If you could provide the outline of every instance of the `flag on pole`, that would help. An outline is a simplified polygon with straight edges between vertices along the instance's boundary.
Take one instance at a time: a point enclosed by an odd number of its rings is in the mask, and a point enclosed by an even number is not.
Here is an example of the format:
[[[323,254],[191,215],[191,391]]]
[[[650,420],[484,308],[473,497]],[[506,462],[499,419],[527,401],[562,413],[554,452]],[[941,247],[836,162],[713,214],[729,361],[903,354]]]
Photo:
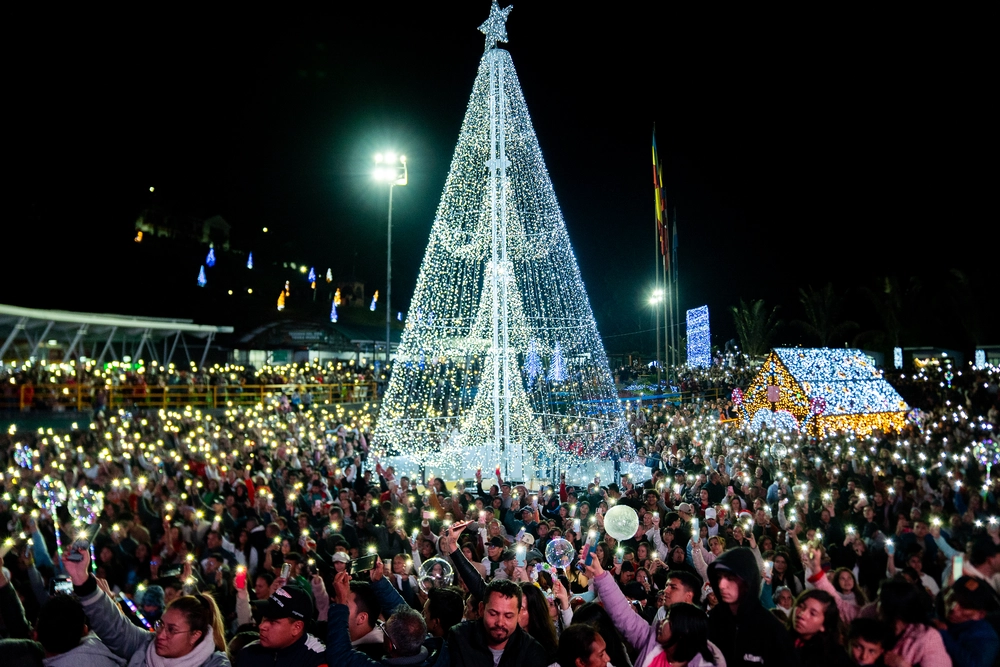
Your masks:
[[[652,140],[652,156],[656,222],[661,255],[665,258],[668,272],[670,263],[669,246],[669,221],[665,212],[666,202],[662,176],[662,166],[659,161],[655,138],[655,128]]]

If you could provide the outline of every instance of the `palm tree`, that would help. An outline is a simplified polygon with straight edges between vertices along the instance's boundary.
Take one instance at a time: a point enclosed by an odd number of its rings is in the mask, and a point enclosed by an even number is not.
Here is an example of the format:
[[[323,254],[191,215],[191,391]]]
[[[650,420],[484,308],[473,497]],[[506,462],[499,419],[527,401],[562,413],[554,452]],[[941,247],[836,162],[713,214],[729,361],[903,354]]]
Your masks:
[[[747,305],[742,298],[739,305],[731,309],[734,317],[736,329],[743,352],[751,357],[762,357],[770,348],[770,342],[781,323],[777,318],[778,305],[768,311],[762,298]]]
[[[845,295],[836,293],[831,282],[827,284],[822,288],[816,291],[811,285],[806,289],[799,288],[799,300],[804,309],[806,319],[792,321],[795,325],[805,331],[807,335],[816,340],[821,347],[827,347],[845,338],[849,331],[859,328],[856,322],[848,320],[840,321],[840,315]]]
[[[895,277],[886,276],[877,279],[872,287],[865,287],[861,290],[866,294],[881,321],[881,328],[863,332],[856,337],[855,344],[861,346],[867,346],[890,353],[894,347],[900,347],[908,337],[909,329],[904,317],[907,312],[914,312],[923,287],[917,278],[911,278],[904,283]]]

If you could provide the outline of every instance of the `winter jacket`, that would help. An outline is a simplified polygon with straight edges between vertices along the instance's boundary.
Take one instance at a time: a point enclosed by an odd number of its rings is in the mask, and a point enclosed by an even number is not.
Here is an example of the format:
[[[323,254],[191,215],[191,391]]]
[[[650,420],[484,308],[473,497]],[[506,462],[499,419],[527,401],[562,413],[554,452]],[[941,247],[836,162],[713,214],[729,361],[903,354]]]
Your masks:
[[[413,656],[398,658],[386,658],[381,661],[375,660],[366,654],[352,648],[348,624],[349,610],[345,605],[335,604],[330,607],[326,641],[328,664],[338,667],[391,667],[395,666],[426,667],[432,666],[439,655],[431,653],[425,646],[420,646],[420,652]]]
[[[74,590],[82,605],[90,628],[113,654],[126,660],[128,667],[146,667],[146,647],[155,640],[155,635],[130,623],[116,604],[97,585],[96,580],[92,574],[83,586],[76,586]],[[230,667],[230,661],[224,652],[214,651],[201,667]]]
[[[900,655],[912,665],[923,665],[937,667],[951,667],[952,661],[945,647],[941,634],[938,630],[922,624],[910,624],[898,638],[892,651]]]
[[[25,616],[24,610],[19,597],[12,583],[8,583],[0,588],[0,614],[7,637],[14,638],[31,638],[31,627]]]
[[[481,620],[464,622],[452,627],[448,634],[447,642],[450,667],[494,667],[493,656],[487,645],[487,637]],[[546,651],[539,642],[534,639],[517,625],[505,645],[498,667],[547,667]]]
[[[709,580],[717,596],[721,599],[719,592],[719,581],[724,571],[743,580],[747,586],[747,593],[739,602],[735,615],[728,604],[719,602],[709,613],[709,638],[721,651],[730,667],[797,667],[799,663],[788,633],[782,624],[764,608],[758,599],[761,577],[756,558],[749,548],[736,548],[722,553],[708,568]]]
[[[648,667],[657,655],[663,653],[663,648],[657,639],[657,625],[648,623],[635,612],[611,575],[605,572],[594,580],[595,587],[602,603],[616,627],[627,641],[639,652],[634,663],[635,667]],[[709,641],[707,646],[713,656],[711,661],[705,660],[700,653],[688,663],[689,667],[703,667],[707,665],[718,667],[726,667],[726,662],[720,650]]]
[[[305,634],[288,647],[281,649],[269,649],[260,645],[259,641],[255,641],[247,645],[238,653],[238,667],[273,667],[277,665],[294,665],[298,667],[325,667],[328,661],[326,648],[322,642],[311,634]]]
[[[948,631],[940,631],[944,645],[954,664],[970,667],[991,667],[1000,651],[1000,639],[989,622],[985,620],[948,625]]]
[[[843,646],[836,645],[831,647],[823,640],[819,634],[808,640],[800,640],[795,643],[795,651],[801,665],[807,665],[811,667],[850,667],[853,663]]]
[[[98,637],[95,633],[91,632],[82,638],[80,644],[68,652],[47,658],[43,660],[44,667],[123,667],[127,664],[125,659],[114,654]]]

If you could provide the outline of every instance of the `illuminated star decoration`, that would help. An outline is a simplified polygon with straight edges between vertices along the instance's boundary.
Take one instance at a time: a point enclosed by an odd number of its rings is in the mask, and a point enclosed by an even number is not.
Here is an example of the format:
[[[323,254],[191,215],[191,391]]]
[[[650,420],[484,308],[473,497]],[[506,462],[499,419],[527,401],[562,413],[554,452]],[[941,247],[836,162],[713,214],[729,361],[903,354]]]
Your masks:
[[[489,16],[485,22],[478,27],[479,31],[486,35],[485,48],[487,50],[494,48],[497,43],[508,43],[508,40],[505,23],[509,14],[512,9],[512,5],[502,9],[499,6],[496,0],[493,0]]]

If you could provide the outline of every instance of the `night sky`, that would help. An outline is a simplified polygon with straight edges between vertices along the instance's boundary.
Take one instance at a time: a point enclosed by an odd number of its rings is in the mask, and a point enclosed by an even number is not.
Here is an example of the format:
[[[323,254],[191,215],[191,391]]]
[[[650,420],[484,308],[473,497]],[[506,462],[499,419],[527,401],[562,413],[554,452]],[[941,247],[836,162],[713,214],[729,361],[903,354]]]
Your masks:
[[[742,298],[781,303],[785,320],[800,317],[795,290],[831,281],[848,295],[848,315],[867,329],[878,321],[858,289],[880,275],[919,276],[928,289],[917,342],[961,347],[970,341],[957,331],[941,292],[957,268],[970,277],[973,299],[996,298],[997,215],[986,203],[992,130],[987,47],[942,16],[729,13],[721,7],[699,16],[623,4],[590,5],[533,1],[516,2],[507,26],[515,65],[602,333],[611,351],[636,342],[627,334],[653,326],[646,299],[652,287],[654,254],[650,137],[655,122],[670,206],[679,215],[682,309],[709,304],[717,346],[734,334],[728,307]],[[365,3],[306,13],[240,8],[240,15],[161,14],[145,8],[108,20],[26,22],[16,32],[8,68],[8,203],[1,250],[8,278],[0,285],[0,303],[194,319],[228,325],[236,315],[199,296],[194,283],[203,250],[149,266],[132,242],[135,218],[147,207],[203,218],[219,214],[233,225],[232,244],[266,261],[297,261],[355,274],[371,288],[384,289],[386,195],[371,179],[372,154],[391,147],[409,157],[410,185],[394,191],[394,303],[409,298],[484,45],[477,27],[490,11],[486,0],[443,3]],[[999,343],[996,313],[983,306],[980,343]],[[273,314],[272,297],[241,301],[242,309]],[[779,342],[809,342],[788,326]]]

